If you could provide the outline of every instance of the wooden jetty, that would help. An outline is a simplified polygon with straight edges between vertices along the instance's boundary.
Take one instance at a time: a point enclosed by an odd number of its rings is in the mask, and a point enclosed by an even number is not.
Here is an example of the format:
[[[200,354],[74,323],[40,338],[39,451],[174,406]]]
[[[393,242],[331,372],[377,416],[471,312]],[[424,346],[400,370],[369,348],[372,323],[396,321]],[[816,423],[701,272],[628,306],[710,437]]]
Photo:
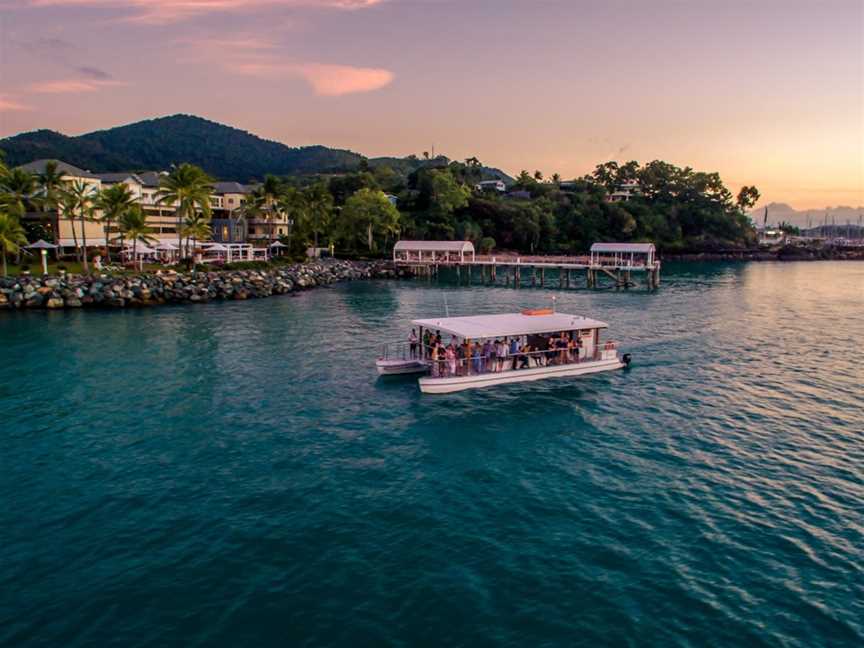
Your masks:
[[[589,256],[503,256],[477,255],[469,241],[399,241],[394,248],[393,263],[411,270],[416,276],[436,277],[441,268],[454,268],[459,282],[472,283],[476,278],[482,283],[498,284],[500,275],[505,286],[556,287],[560,289],[578,288],[581,284],[588,288],[602,288],[610,279],[615,289],[627,289],[643,286],[653,290],[659,287],[661,262],[656,258],[655,246],[650,243],[594,243]],[[642,277],[642,282],[636,282],[635,277]],[[584,283],[578,279],[584,275]]]

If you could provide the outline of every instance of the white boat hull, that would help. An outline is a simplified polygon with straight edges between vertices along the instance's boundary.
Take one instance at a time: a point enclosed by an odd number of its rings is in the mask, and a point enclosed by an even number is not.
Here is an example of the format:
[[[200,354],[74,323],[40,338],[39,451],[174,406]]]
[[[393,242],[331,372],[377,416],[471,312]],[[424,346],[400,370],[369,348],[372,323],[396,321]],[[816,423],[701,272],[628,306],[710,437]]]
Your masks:
[[[424,373],[428,371],[429,367],[423,360],[376,360],[376,367],[379,375],[402,375]]]
[[[425,377],[418,379],[421,393],[440,394],[504,384],[535,381],[550,378],[578,376],[621,369],[627,365],[616,356],[612,358],[557,366],[510,370],[497,373],[487,373],[468,376],[437,377]]]

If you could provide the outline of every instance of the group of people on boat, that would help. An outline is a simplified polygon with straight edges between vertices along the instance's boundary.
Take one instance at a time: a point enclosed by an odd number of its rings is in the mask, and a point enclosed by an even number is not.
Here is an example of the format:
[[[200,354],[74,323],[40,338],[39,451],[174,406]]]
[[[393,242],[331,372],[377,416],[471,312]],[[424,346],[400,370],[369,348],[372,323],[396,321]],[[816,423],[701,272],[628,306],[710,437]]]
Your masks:
[[[412,329],[408,340],[411,357],[428,361],[431,366],[432,377],[462,376],[568,364],[579,362],[583,343],[577,331],[565,331],[558,334],[535,336],[508,337],[478,341],[460,340],[454,336],[446,346],[443,342],[440,332],[423,331],[422,338],[418,337],[416,330]]]

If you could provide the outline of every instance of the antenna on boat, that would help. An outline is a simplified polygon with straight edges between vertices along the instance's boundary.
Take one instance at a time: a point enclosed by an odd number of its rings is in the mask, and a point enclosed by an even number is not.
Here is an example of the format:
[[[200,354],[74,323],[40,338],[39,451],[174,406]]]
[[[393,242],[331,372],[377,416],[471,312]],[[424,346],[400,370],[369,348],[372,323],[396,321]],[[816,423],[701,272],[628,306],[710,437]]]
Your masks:
[[[445,308],[445,316],[449,318],[449,306],[447,300],[446,291],[443,295]]]

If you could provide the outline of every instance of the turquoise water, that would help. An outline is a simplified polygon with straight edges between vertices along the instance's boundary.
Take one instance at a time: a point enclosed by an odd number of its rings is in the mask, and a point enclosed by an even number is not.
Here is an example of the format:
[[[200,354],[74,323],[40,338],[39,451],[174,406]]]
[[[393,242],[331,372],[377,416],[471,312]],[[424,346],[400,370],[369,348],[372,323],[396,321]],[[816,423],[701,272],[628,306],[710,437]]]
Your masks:
[[[519,645],[852,646],[864,642],[864,380],[864,264],[850,262],[691,266],[667,269],[657,294],[460,287],[418,282],[365,282],[265,300],[131,311],[0,313],[3,360],[0,388],[0,645],[65,646]],[[602,318],[634,359],[631,370],[440,396],[421,396],[412,380],[376,381],[373,364],[378,342],[403,337],[410,318],[442,314],[445,293],[451,314],[541,306],[557,293],[559,309]]]

